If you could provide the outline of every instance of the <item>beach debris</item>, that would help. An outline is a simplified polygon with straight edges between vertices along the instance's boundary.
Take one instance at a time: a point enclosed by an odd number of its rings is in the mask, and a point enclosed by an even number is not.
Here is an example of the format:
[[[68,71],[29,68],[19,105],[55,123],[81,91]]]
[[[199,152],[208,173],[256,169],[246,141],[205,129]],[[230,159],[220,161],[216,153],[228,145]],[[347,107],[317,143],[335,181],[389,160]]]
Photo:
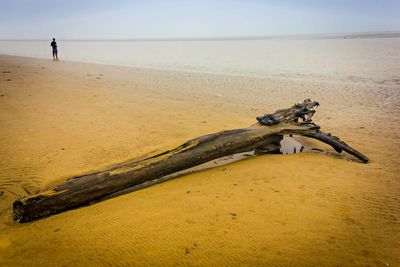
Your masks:
[[[271,114],[267,114],[257,117],[257,123],[247,128],[227,130],[202,136],[188,141],[173,149],[145,158],[129,161],[104,170],[69,178],[65,183],[33,195],[16,200],[13,204],[14,221],[27,222],[81,206],[91,204],[131,188],[196,166],[225,156],[257,150],[267,153],[276,153],[280,148],[280,143],[284,135],[298,135],[316,139],[330,145],[338,152],[344,151],[356,157],[363,163],[368,163],[368,158],[335,136],[320,131],[320,127],[313,122],[312,118],[319,103],[308,99],[289,108],[278,110]]]

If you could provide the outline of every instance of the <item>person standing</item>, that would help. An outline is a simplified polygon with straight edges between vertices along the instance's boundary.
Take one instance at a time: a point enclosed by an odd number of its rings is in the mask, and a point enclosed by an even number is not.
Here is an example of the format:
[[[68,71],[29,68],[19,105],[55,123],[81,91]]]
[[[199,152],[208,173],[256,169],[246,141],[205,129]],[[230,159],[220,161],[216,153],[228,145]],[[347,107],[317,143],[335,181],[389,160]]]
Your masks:
[[[58,60],[58,55],[57,44],[54,37],[53,40],[51,43],[52,50],[53,60]]]

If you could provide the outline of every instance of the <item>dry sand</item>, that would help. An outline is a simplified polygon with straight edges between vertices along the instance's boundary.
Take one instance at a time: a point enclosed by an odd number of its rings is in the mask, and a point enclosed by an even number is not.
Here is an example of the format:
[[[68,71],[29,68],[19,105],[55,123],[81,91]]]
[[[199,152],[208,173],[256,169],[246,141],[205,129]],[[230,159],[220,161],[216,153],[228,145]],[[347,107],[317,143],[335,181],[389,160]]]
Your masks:
[[[274,265],[354,265],[399,266],[400,262],[400,152],[400,87],[348,82],[251,78],[129,68],[112,66],[0,56],[0,266],[55,266],[210,265],[216,266],[229,265],[269,266]],[[13,223],[11,205],[15,199],[64,181],[67,177],[102,168],[134,158],[166,150],[196,136],[221,130],[248,126],[255,123],[255,116],[289,106],[310,97],[322,103],[314,119],[325,131],[334,133],[370,157],[371,162],[366,165],[316,142],[307,144],[325,149],[325,153],[317,152],[287,155],[266,155],[191,174],[99,203],[26,224]]]

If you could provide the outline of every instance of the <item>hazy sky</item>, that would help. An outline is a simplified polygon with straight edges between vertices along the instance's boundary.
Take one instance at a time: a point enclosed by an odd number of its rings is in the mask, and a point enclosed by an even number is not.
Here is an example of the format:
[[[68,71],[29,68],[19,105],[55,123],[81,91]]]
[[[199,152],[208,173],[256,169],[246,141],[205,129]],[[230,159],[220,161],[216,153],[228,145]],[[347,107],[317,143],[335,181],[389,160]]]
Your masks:
[[[91,0],[0,0],[0,38],[46,38],[54,37],[61,38],[156,38],[246,36],[297,34],[355,32],[380,31],[400,31],[400,0],[140,0]]]

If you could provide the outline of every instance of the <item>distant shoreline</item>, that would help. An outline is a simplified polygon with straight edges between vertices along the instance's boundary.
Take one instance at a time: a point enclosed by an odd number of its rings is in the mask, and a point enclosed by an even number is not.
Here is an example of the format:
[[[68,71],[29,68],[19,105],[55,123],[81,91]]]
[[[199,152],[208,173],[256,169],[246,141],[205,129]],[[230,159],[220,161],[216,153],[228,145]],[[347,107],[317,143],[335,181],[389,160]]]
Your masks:
[[[58,40],[63,41],[82,41],[86,42],[95,41],[119,41],[142,42],[151,42],[174,41],[236,41],[259,40],[300,40],[304,39],[308,40],[313,39],[346,39],[369,38],[395,38],[400,37],[400,32],[396,31],[391,32],[375,32],[353,33],[340,33],[318,34],[283,35],[257,36],[238,36],[216,37],[205,37],[183,38],[108,38],[79,39],[67,38],[58,38]],[[0,39],[0,41],[47,41],[49,38],[45,39]]]
[[[323,79],[323,77],[299,76],[298,77],[289,75],[285,76],[273,74],[262,74],[242,73],[238,72],[234,73],[219,71],[213,71],[189,69],[170,68],[150,66],[133,65],[94,61],[65,59],[60,60],[69,64],[83,63],[81,64],[89,64],[95,66],[104,66],[122,68],[134,69],[142,71],[152,71],[170,73],[178,73],[186,75],[207,75],[223,77],[231,77],[268,80],[287,80],[300,82],[309,81],[318,82],[322,84],[328,83],[329,84],[354,85],[360,84],[360,81],[354,80],[345,80],[330,78],[332,79]],[[18,59],[19,58],[29,60],[40,60],[46,62],[52,62],[52,58],[46,58],[30,56],[1,54],[0,52],[0,57],[6,57]],[[390,84],[379,83],[379,85],[388,88],[392,86],[397,87],[398,82],[396,77],[393,81],[386,81],[388,82],[394,82]],[[376,86],[377,84],[372,81],[362,81],[361,84],[368,86]]]

